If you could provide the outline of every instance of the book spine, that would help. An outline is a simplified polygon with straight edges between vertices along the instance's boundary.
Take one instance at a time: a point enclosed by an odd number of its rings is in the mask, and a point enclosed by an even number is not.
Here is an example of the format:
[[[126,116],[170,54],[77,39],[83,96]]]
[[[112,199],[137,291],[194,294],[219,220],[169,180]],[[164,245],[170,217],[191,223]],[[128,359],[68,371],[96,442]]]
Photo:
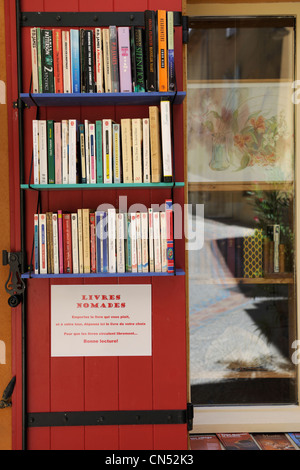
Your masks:
[[[63,230],[64,252],[64,273],[72,273],[72,239],[71,218],[70,214],[65,214],[64,212],[63,217]]]
[[[158,107],[154,106],[150,106],[149,109],[150,133],[150,138],[151,160],[151,181],[156,183],[161,182],[162,176],[162,167],[161,148],[160,125],[159,111]]]
[[[34,214],[34,272],[35,274],[39,274],[39,216],[38,214]]]
[[[111,274],[116,272],[116,213],[115,209],[108,209],[107,213],[108,215],[108,270]]]
[[[103,72],[103,58],[102,37],[102,33],[101,28],[96,28],[95,31],[95,44],[96,76],[96,89],[97,93],[103,93],[104,89],[103,88],[103,81],[104,77]]]
[[[167,14],[167,26],[168,48],[168,83],[169,91],[174,92],[176,87],[175,71],[175,67],[174,44],[174,16],[172,11],[168,11]]]
[[[41,29],[41,34],[42,59],[42,77],[43,93],[54,93],[54,79],[53,56],[53,43],[52,30]]]
[[[63,184],[68,184],[69,182],[69,124],[67,120],[63,120],[62,123],[62,180]]]
[[[89,93],[94,93],[95,89],[94,65],[94,52],[93,31],[91,30],[87,30],[85,34],[86,42],[86,60],[85,58],[86,66],[86,92]]]
[[[97,273],[101,273],[101,256],[102,258],[101,249],[101,223],[102,215],[100,211],[96,211],[95,214],[95,231],[96,251],[96,271]]]
[[[131,26],[129,31],[130,43],[130,48],[131,68],[132,89],[134,91],[136,91],[136,66],[135,47],[135,26]]]
[[[79,262],[78,241],[78,220],[77,213],[72,213],[71,216],[71,229],[72,237],[71,235],[72,243],[72,261],[73,273],[78,274],[79,272]]]
[[[117,272],[120,273],[124,273],[125,271],[125,261],[124,240],[124,214],[119,212],[116,216],[116,221],[117,243]]]
[[[113,146],[113,179],[114,183],[121,183],[121,154],[120,133],[120,124],[113,123],[113,128],[112,130],[113,134],[112,138]]]
[[[48,183],[50,184],[54,184],[55,182],[55,168],[54,139],[54,121],[52,120],[47,120],[47,146],[48,168]]]
[[[131,119],[132,125],[132,148],[133,170],[133,183],[142,183],[143,179],[142,178],[142,122],[141,118]]]
[[[53,274],[53,243],[52,222],[52,213],[48,212],[46,212],[46,223],[47,243],[47,257],[48,273]]]
[[[101,271],[105,273],[108,272],[108,216],[107,212],[103,212],[102,222],[103,220],[102,226],[101,235],[103,243],[102,244],[103,249],[102,252],[102,260],[103,266]]]
[[[130,230],[131,250],[131,272],[136,273],[137,271],[137,239],[136,218],[136,213],[131,213],[130,216]]]
[[[82,217],[82,209],[78,209],[77,212],[78,235],[78,257],[79,269],[79,273],[83,273],[84,272],[83,265],[84,261],[83,260],[83,236]]]
[[[166,10],[157,10],[157,22],[158,28],[157,26],[158,49],[158,66],[159,88],[159,92],[164,92],[168,91],[168,65],[167,42],[167,31],[166,14]]]
[[[117,31],[117,27],[112,25],[110,27],[109,25],[110,45],[110,54],[111,70],[112,92],[115,93],[120,91],[119,84],[119,63],[118,54]]]
[[[35,28],[31,28],[31,53],[32,73],[32,91],[33,93],[37,93],[39,92],[38,73],[38,61],[37,40],[37,29]]]
[[[96,273],[96,232],[95,219],[95,215],[94,213],[90,213],[90,247],[91,253],[90,257],[91,261],[91,271],[92,273]]]
[[[53,29],[53,51],[54,71],[54,75],[55,93],[63,93],[63,74],[62,43],[62,35],[60,29]]]
[[[39,174],[39,121],[37,120],[33,120],[32,122],[33,142],[33,156],[34,176],[34,184],[39,184],[40,179]]]
[[[82,213],[83,241],[83,257],[84,269],[84,273],[90,273],[90,230],[89,213],[89,209],[82,209]]]
[[[87,70],[86,63],[85,42],[85,29],[80,29],[80,83],[81,93],[86,93],[86,86],[87,80],[86,76]]]
[[[42,56],[41,37],[41,30],[40,28],[36,28],[37,32],[37,54],[38,74],[38,92],[41,93],[43,92],[42,79]]]
[[[48,184],[48,172],[47,151],[47,124],[46,120],[39,120],[39,144],[40,166],[40,184]]]
[[[122,158],[123,180],[124,183],[132,183],[133,174],[132,169],[132,149],[131,126],[131,119],[121,119],[121,129],[122,151]]]
[[[71,79],[72,87],[72,93],[80,93],[81,89],[80,65],[80,50],[79,33],[79,29],[70,29],[70,36],[71,58],[71,73],[72,81]]]
[[[279,254],[280,234],[280,225],[276,224],[275,224],[273,228],[273,232],[274,250],[274,272],[277,273],[279,272]]]
[[[125,223],[126,229],[126,241],[125,254],[126,268],[126,272],[132,272],[132,264],[131,257],[132,259],[131,252],[131,216],[128,212],[126,219],[126,225]]]
[[[135,89],[136,92],[145,92],[145,79],[144,56],[144,52],[143,29],[140,27],[136,27],[134,31],[135,51],[136,76]]]
[[[156,21],[155,12],[150,10],[145,10],[145,33],[146,55],[146,91],[157,91],[157,51],[156,44],[157,46],[156,29]]]
[[[39,250],[40,270],[40,274],[47,274],[47,243],[46,222],[46,215],[44,214],[39,214]]]
[[[149,234],[149,268],[150,272],[154,272],[154,241],[153,222],[153,210],[154,209],[150,208],[148,210],[148,214]]]
[[[148,216],[146,212],[142,212],[144,213],[141,213],[141,228],[142,248],[142,272],[148,272],[149,267],[148,264]]]
[[[150,138],[149,123],[149,119],[147,118],[143,118],[143,182],[146,183],[151,183],[150,164]]]
[[[97,183],[103,183],[103,169],[102,148],[102,122],[103,121],[99,120],[95,122],[96,142],[96,165],[97,179]]]
[[[70,32],[68,31],[62,31],[62,36],[63,68],[63,77],[64,93],[71,93],[71,69],[70,48]]]
[[[162,272],[168,272],[167,248],[167,228],[166,213],[161,211],[160,215],[160,219],[161,237],[161,268]]]
[[[86,170],[86,166],[85,141],[85,137],[84,126],[85,125],[81,124],[78,126],[79,138],[80,160],[81,176],[81,183],[85,184],[86,182],[87,184]]]
[[[137,270],[138,272],[142,272],[142,247],[141,228],[141,216],[140,212],[137,212],[136,215],[136,236],[137,256]]]
[[[158,212],[154,212],[153,215],[153,229],[154,251],[154,271],[157,272],[161,272],[162,269],[161,264],[161,254],[160,223],[160,213]]]
[[[90,168],[90,147],[89,128],[89,121],[87,120],[84,121],[85,137],[85,147],[86,167],[86,175],[87,183],[91,183]]]
[[[171,133],[171,120],[170,101],[161,101],[160,105],[161,125],[161,135],[162,151],[163,173],[163,182],[172,182],[173,177],[172,164],[172,156]]]
[[[130,44],[129,31],[129,27],[118,27],[118,41],[119,55],[119,59],[120,91],[124,93],[128,92],[132,92],[132,84],[131,63]]]
[[[52,220],[53,240],[53,270],[54,274],[59,274],[59,255],[58,236],[58,217],[56,213],[55,212],[52,216]]]
[[[58,237],[59,257],[59,272],[61,275],[64,271],[64,265],[63,246],[63,220],[62,211],[60,210],[59,209],[57,214],[58,216]]]
[[[174,272],[174,245],[173,222],[173,210],[172,206],[173,204],[171,199],[166,199],[165,202],[166,222],[167,234],[167,270],[170,274]]]
[[[103,34],[103,52],[104,74],[104,78],[105,92],[107,93],[111,93],[112,91],[111,67],[110,49],[110,45],[109,28],[105,28],[102,30]]]
[[[90,159],[89,157],[90,165],[90,175],[91,183],[94,184],[96,183],[96,157],[95,150],[96,152],[95,141],[95,124],[89,124],[89,143]]]
[[[103,177],[104,183],[112,183],[112,120],[108,119],[104,119],[102,123],[103,129]]]
[[[69,184],[76,184],[77,180],[77,168],[76,170],[77,164],[77,121],[74,119],[70,119],[69,122],[69,172],[68,170],[69,176]]]
[[[62,150],[61,129],[61,122],[55,122],[54,125],[54,134],[55,156],[55,183],[58,184],[62,184]]]

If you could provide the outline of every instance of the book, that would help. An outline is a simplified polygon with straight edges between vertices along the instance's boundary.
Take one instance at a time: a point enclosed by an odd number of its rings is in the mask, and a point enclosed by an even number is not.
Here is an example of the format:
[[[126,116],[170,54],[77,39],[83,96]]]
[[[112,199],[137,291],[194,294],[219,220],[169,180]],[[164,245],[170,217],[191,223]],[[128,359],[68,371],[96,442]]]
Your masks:
[[[54,147],[55,147],[54,140],[54,121],[52,120],[47,120],[47,148],[48,170],[48,183],[50,184],[54,184],[55,182],[55,160]]]
[[[84,122],[85,146],[86,166],[86,181],[87,183],[91,183],[90,168],[90,147],[89,130],[89,126],[90,122],[86,119],[85,118]]]
[[[95,217],[95,213],[90,213],[90,272],[92,273],[96,273],[96,232]]]
[[[123,183],[133,183],[132,160],[132,149],[131,126],[131,120],[126,118],[127,119],[121,119],[121,132],[122,154],[122,161],[123,179]]]
[[[96,77],[96,92],[99,93],[103,93],[104,89],[103,88],[104,75],[103,74],[103,58],[102,37],[102,32],[101,28],[95,28],[95,59],[96,65],[95,63]]]
[[[150,136],[149,119],[147,118],[143,118],[143,135],[142,139],[143,143],[143,182],[145,183],[149,183],[151,182],[150,161]]]
[[[113,182],[112,173],[112,130],[113,121],[110,119],[104,119],[102,123],[103,133],[102,132],[103,154],[103,182],[109,184]]]
[[[95,134],[95,124],[91,123],[90,122],[88,132],[89,130],[89,158],[90,178],[90,183],[95,185],[96,181],[96,155]]]
[[[41,41],[41,30],[40,28],[36,28],[37,36],[37,57],[38,77],[38,87],[39,93],[42,93],[43,89],[42,84],[42,62]]]
[[[63,245],[63,225],[62,210],[58,210],[57,212],[58,222],[58,237],[59,257],[59,272],[61,275],[64,271],[64,264]]]
[[[85,74],[84,72],[85,80],[85,93],[94,93],[95,89],[95,84],[94,61],[94,45],[93,36],[94,34],[92,30],[86,30],[84,35],[85,47],[84,46],[85,54],[85,61],[84,59],[85,67]]]
[[[111,273],[115,273],[116,271],[116,210],[113,208],[109,208],[107,211],[108,234],[108,272]]]
[[[39,216],[38,214],[34,214],[34,272],[35,274],[39,274]]]
[[[153,222],[153,210],[154,209],[150,208],[148,210],[148,215],[149,235],[149,270],[150,272],[154,272],[154,241]]]
[[[158,212],[153,212],[153,230],[154,252],[154,271],[156,272],[160,272],[162,271],[161,260],[161,245],[160,224],[160,213]]]
[[[47,149],[47,121],[45,120],[39,120],[38,123],[39,145],[39,153],[40,175],[40,184],[48,184],[48,172]]]
[[[120,124],[116,123],[113,123],[112,130],[113,136],[112,134],[113,152],[113,182],[116,183],[121,183],[121,151],[120,130]]]
[[[85,132],[83,123],[78,125],[79,138],[79,142],[80,160],[80,165],[81,183],[85,184],[86,182],[87,184],[86,165],[86,153],[85,136]]]
[[[52,217],[52,213],[50,212],[46,212],[46,230],[47,250],[47,269],[48,273],[53,274],[53,244]]]
[[[32,74],[32,91],[33,93],[37,93],[39,92],[38,71],[38,59],[37,38],[37,30],[36,28],[32,28],[30,29],[31,37],[31,52]]]
[[[124,215],[125,219],[125,260],[126,272],[132,272],[131,257],[131,237],[130,233],[131,229],[131,217],[129,213],[128,213]]]
[[[136,91],[136,67],[135,48],[135,26],[131,26],[129,31],[130,39],[130,49],[131,67],[131,71],[132,89],[134,91]]]
[[[151,92],[152,90],[153,92],[157,91],[157,48],[156,25],[156,16],[155,11],[150,10],[146,10],[144,14],[145,18],[145,38],[146,72],[146,90]]]
[[[39,214],[39,268],[40,274],[47,274],[47,241],[46,222],[46,215],[44,214]]]
[[[53,29],[53,52],[54,74],[54,85],[55,93],[63,93],[63,69],[62,46],[62,35],[60,29]]]
[[[62,31],[62,46],[63,68],[63,81],[64,93],[71,93],[71,68],[70,47],[70,32],[68,31]]]
[[[78,272],[79,274],[79,256],[78,235],[78,214],[76,213],[72,213],[71,216],[71,233],[72,253],[72,261],[73,273],[77,274]]]
[[[96,255],[96,270],[97,274],[102,272],[101,265],[102,260],[101,239],[101,212],[99,211],[95,211],[95,235]]]
[[[43,93],[55,93],[54,86],[54,78],[53,55],[53,43],[52,30],[45,29],[41,29],[41,55],[42,77],[42,89]]]
[[[136,219],[136,213],[129,213],[129,217],[130,223],[128,230],[128,236],[130,240],[130,262],[131,272],[133,273],[137,273],[137,240]]]
[[[166,213],[164,212],[160,212],[160,218],[161,238],[161,271],[164,272],[168,272],[167,248],[167,228]]]
[[[245,432],[246,433],[217,433],[217,436],[220,440],[226,450],[260,450],[258,446],[250,434]]]
[[[111,64],[110,47],[110,39],[109,28],[103,28],[102,32],[103,42],[103,56],[104,74],[104,78],[105,92],[107,93],[111,93],[112,91]]]
[[[69,184],[76,184],[77,182],[77,135],[78,123],[76,119],[69,119],[69,167],[68,171],[69,179]]]
[[[142,272],[142,247],[141,228],[141,216],[140,212],[137,212],[136,215],[136,240],[137,260],[137,272]]]
[[[97,120],[95,124],[95,132],[96,154],[96,182],[99,183],[103,183],[103,166],[102,151],[103,153],[102,144],[102,122],[101,120]]]
[[[173,11],[167,11],[167,37],[168,59],[168,87],[169,91],[174,92],[176,88],[175,66],[174,45],[174,16]]]
[[[80,207],[77,211],[77,215],[78,237],[78,261],[79,273],[83,273],[84,271],[83,264],[84,266],[83,249],[83,235],[82,216],[82,210]]]
[[[108,215],[106,211],[102,211],[101,222],[101,228],[100,232],[101,236],[101,244],[102,248],[101,253],[102,257],[101,261],[102,271],[104,273],[108,272]]]
[[[71,87],[72,93],[81,93],[81,83],[80,60],[80,50],[79,29],[70,29],[70,38],[71,60]]]
[[[151,165],[151,179],[152,183],[161,182],[162,176],[162,170],[161,147],[160,124],[159,110],[157,106],[150,106],[149,109],[150,133]]]
[[[80,28],[80,34],[79,32],[80,53],[80,83],[81,93],[85,93],[86,91],[87,77],[86,79],[87,71],[86,59],[85,40],[85,29]]]
[[[32,122],[32,126],[33,146],[33,159],[34,179],[34,184],[39,184],[40,180],[39,169],[39,121],[37,120],[33,120]]]
[[[69,124],[68,120],[62,120],[62,131],[61,129],[62,135],[62,183],[64,184],[68,184],[69,182]]]
[[[171,117],[170,102],[166,100],[162,100],[160,104],[161,129],[161,138],[162,152],[163,174],[163,182],[172,182],[173,177],[172,164],[172,155],[171,132]]]
[[[135,57],[135,75],[136,73],[134,91],[137,92],[145,92],[145,77],[144,54],[144,40],[143,36],[144,30],[140,27],[134,27],[134,35]]]
[[[119,61],[119,72],[120,88],[120,92],[124,93],[128,92],[132,92],[132,84],[131,63],[130,44],[129,31],[129,27],[118,27],[118,39]]]
[[[138,118],[131,119],[132,127],[132,149],[133,171],[133,183],[142,183],[143,180],[142,175],[142,119]]]
[[[190,442],[191,450],[223,450],[220,442],[216,435],[190,435]]]
[[[280,234],[280,225],[278,224],[274,224],[273,228],[273,232],[274,252],[274,272],[277,273],[279,272],[279,254]]]
[[[82,208],[82,224],[83,246],[83,272],[86,273],[90,273],[90,230],[89,209],[84,208],[83,210]]]
[[[171,199],[170,199],[165,200],[166,223],[167,235],[166,233],[167,241],[167,270],[170,274],[174,272],[174,249],[173,228],[173,211],[172,204],[173,204]]]
[[[141,246],[142,252],[142,272],[148,272],[149,268],[148,257],[148,216],[147,212],[142,212],[141,215],[141,242],[142,248]]]
[[[270,434],[254,434],[253,436],[255,440],[262,450],[296,450],[296,449],[293,444],[289,441],[288,437],[283,433],[272,433]]]
[[[159,84],[158,89],[160,92],[164,92],[168,91],[168,64],[167,41],[167,18],[165,10],[157,10],[157,29],[158,51],[158,78]]]
[[[59,251],[58,230],[58,218],[57,213],[53,213],[52,216],[52,220],[53,240],[53,273],[55,274],[59,274]]]
[[[113,25],[109,26],[110,48],[110,52],[111,74],[111,84],[112,82],[111,90],[114,94],[120,91],[119,82],[119,63],[118,52],[117,31],[117,27]]]
[[[61,122],[54,122],[54,146],[55,150],[54,155],[55,155],[54,159],[55,175],[55,184],[62,184],[62,148],[61,127]]]
[[[125,271],[125,248],[124,241],[125,243],[124,232],[125,227],[124,222],[124,213],[119,213],[117,214],[116,215],[116,234],[117,256],[117,272],[120,273],[124,273]]]
[[[64,273],[72,273],[72,236],[71,219],[71,215],[67,213],[63,213],[63,240],[64,262]]]

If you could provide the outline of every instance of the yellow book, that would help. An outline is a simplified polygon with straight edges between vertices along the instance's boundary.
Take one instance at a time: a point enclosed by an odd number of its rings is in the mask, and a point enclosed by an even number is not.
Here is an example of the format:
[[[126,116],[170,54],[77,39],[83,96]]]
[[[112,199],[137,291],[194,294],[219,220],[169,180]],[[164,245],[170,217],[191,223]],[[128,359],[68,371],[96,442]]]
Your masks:
[[[132,160],[132,147],[131,124],[131,119],[121,119],[121,130],[122,152],[122,156],[123,178],[123,183],[133,183]]]
[[[150,106],[149,109],[150,131],[150,138],[151,160],[151,179],[152,183],[161,182],[162,176],[162,169],[161,148],[160,125],[160,121],[159,110],[157,106]]]
[[[82,224],[83,246],[83,267],[84,273],[90,273],[90,220],[89,216],[90,210],[88,209],[82,209]]]

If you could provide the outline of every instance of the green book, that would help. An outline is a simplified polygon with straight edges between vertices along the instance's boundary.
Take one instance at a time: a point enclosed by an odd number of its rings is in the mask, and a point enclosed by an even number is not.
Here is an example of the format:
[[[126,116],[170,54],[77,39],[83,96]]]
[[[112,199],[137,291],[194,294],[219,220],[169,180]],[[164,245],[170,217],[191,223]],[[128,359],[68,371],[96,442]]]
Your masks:
[[[134,32],[135,36],[134,41],[135,39],[135,52],[136,74],[136,78],[135,87],[134,91],[139,92],[145,92],[145,82],[144,61],[143,38],[143,31],[141,27],[136,27]]]
[[[41,55],[42,77],[42,89],[43,93],[55,93],[54,84],[54,77],[53,54],[53,45],[52,30],[47,30],[41,29]]]
[[[96,171],[97,169],[96,178],[96,182],[99,183],[103,183],[103,170],[102,149],[102,122],[103,121],[99,120],[95,122],[95,127],[96,139],[95,137],[96,143]]]
[[[54,142],[54,121],[52,120],[47,120],[47,144],[48,166],[48,183],[50,184],[54,184],[55,182],[55,160],[54,147],[55,149]]]

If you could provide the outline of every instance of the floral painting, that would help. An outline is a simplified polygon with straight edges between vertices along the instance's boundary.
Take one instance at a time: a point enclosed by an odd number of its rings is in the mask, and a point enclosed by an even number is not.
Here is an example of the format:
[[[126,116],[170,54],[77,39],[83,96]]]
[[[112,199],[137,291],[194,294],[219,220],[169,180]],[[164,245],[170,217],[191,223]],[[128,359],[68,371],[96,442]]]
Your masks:
[[[217,84],[189,83],[187,92],[188,108],[188,176],[189,182],[214,182],[221,181],[230,182],[265,181],[269,182],[292,181],[294,172],[294,123],[292,95],[293,90],[291,83],[283,82],[275,83],[240,83],[232,82],[225,85]]]

